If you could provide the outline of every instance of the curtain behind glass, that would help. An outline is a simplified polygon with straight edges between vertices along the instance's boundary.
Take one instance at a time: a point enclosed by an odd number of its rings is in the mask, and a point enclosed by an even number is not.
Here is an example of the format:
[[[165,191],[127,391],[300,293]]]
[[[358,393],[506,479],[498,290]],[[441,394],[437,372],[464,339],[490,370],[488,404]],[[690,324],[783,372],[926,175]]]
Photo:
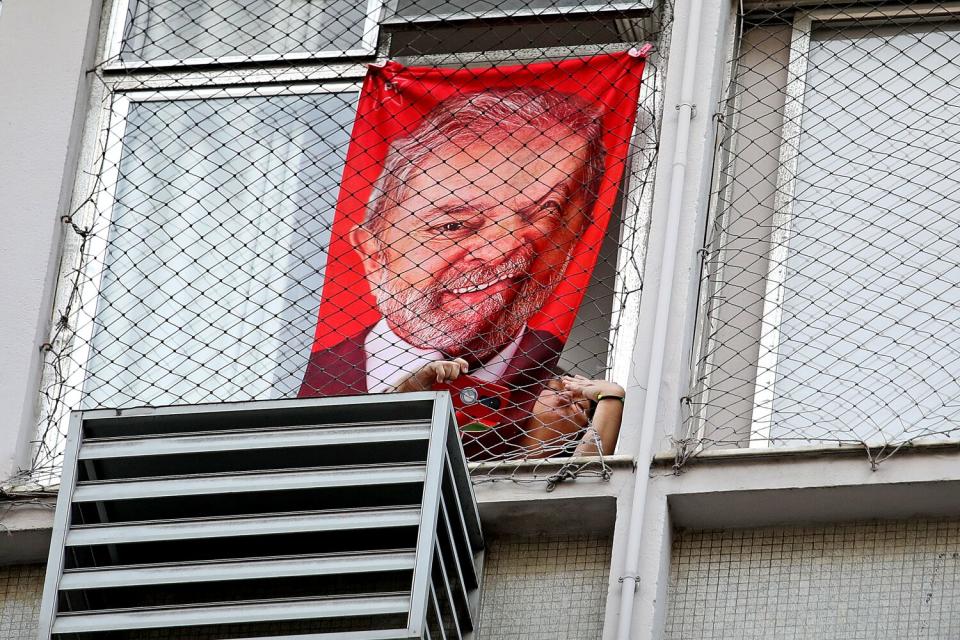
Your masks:
[[[329,234],[357,94],[351,93],[132,103],[129,111],[107,255],[86,384],[85,407],[188,403],[269,398],[289,395],[298,387],[312,340]]]
[[[954,258],[960,241],[960,44],[958,27],[941,25],[933,29],[888,29],[886,34],[836,34],[811,42],[785,288],[772,438],[852,432],[865,441],[881,440],[885,431],[899,438],[958,425],[960,414],[960,267]]]

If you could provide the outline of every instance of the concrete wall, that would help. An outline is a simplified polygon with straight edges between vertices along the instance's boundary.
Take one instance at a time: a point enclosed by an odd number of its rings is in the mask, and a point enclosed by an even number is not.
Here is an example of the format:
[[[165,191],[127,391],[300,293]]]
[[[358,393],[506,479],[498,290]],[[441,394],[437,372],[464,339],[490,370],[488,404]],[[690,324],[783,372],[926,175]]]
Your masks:
[[[98,29],[100,2],[95,0],[5,0],[0,18],[0,84],[3,88],[0,110],[0,217],[4,228],[0,238],[0,271],[4,280],[0,293],[0,399],[0,434],[0,482],[26,464],[37,421],[37,403],[42,359],[41,346],[48,338],[61,235],[61,216],[68,214],[89,86],[89,75]]]
[[[15,565],[0,568],[0,638],[7,640],[35,640],[37,632],[45,565]]]
[[[737,640],[807,640],[811,638],[898,640],[908,638],[951,640],[960,637],[960,521],[911,520],[803,527],[691,531],[678,533],[673,546],[669,613],[664,639]]]
[[[485,561],[478,640],[601,640],[612,541],[611,536],[570,535],[496,538],[490,540]]]

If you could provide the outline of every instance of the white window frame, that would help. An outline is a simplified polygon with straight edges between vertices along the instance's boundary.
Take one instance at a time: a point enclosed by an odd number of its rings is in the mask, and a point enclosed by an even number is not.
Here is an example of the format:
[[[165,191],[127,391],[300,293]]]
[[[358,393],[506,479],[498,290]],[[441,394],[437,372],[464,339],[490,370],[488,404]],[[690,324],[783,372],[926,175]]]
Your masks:
[[[799,12],[793,21],[781,143],[779,154],[779,168],[777,177],[761,328],[749,446],[753,448],[771,448],[770,434],[772,425],[781,338],[781,328],[798,161],[806,85],[808,55],[813,31],[818,28],[875,22],[882,25],[908,21],[960,18],[960,4],[947,5],[919,4],[911,7],[869,8]]]
[[[366,14],[360,48],[345,50],[306,51],[280,54],[231,55],[218,57],[208,57],[200,56],[183,60],[169,59],[126,61],[120,60],[126,23],[130,7],[139,0],[116,0],[111,11],[107,35],[104,60],[108,61],[104,68],[109,71],[128,71],[197,65],[278,62],[291,62],[348,57],[367,57],[376,55],[380,21],[384,6],[384,0],[367,0]]]

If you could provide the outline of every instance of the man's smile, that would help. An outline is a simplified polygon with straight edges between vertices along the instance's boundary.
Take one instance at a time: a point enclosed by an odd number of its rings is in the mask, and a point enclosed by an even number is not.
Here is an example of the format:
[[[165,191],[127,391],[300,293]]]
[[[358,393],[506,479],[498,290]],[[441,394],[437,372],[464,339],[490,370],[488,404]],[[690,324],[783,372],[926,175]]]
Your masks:
[[[487,291],[499,284],[506,283],[509,285],[508,281],[514,280],[522,274],[516,272],[503,275],[492,280],[471,285],[446,289],[448,293],[459,295],[483,292],[494,293],[506,287],[497,287],[495,291]]]

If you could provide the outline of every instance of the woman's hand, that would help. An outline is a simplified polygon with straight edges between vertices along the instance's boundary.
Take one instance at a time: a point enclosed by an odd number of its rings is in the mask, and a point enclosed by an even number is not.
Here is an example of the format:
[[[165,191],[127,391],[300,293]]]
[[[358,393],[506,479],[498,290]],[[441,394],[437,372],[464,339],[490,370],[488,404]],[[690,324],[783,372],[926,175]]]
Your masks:
[[[625,391],[621,386],[613,382],[602,380],[591,380],[583,376],[575,375],[577,376],[563,376],[562,381],[564,390],[574,396],[584,398],[593,402],[597,402],[601,396],[613,396],[621,398],[625,397]]]

